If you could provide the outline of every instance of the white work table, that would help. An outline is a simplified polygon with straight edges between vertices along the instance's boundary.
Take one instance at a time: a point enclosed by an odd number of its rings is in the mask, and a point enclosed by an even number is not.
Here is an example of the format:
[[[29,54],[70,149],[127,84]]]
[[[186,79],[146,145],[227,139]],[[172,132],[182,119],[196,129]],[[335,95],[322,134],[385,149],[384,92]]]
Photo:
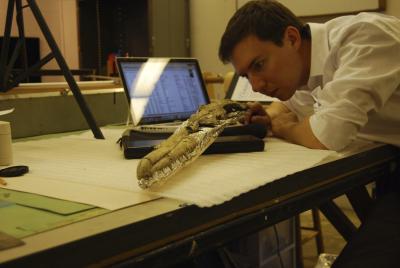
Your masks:
[[[318,165],[293,173],[241,194],[228,201],[209,207],[202,208],[195,205],[186,205],[181,201],[169,198],[160,198],[120,209],[92,218],[23,238],[25,245],[0,251],[0,264],[7,266],[80,266],[94,265],[107,266],[114,264],[159,267],[192,257],[231,240],[259,230],[312,208],[319,207],[324,214],[334,217],[338,212],[333,209],[332,199],[344,194],[351,195],[350,201],[358,199],[361,201],[354,203],[356,212],[362,218],[365,208],[361,203],[365,197],[365,185],[376,180],[383,180],[391,176],[399,160],[399,150],[392,146],[361,143],[350,151],[331,155]],[[352,226],[338,220],[332,223],[345,238],[353,231]]]

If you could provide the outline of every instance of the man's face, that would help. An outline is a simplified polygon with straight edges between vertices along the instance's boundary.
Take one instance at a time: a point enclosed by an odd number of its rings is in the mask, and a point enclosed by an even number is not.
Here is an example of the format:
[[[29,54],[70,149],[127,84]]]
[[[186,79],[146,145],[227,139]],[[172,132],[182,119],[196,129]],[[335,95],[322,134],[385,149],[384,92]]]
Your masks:
[[[288,100],[303,83],[302,58],[300,52],[298,41],[291,38],[286,32],[283,41],[283,46],[278,46],[271,41],[263,41],[254,35],[247,36],[236,45],[233,50],[231,61],[237,73],[242,76],[247,77],[254,91],[273,97],[279,98],[281,100]]]

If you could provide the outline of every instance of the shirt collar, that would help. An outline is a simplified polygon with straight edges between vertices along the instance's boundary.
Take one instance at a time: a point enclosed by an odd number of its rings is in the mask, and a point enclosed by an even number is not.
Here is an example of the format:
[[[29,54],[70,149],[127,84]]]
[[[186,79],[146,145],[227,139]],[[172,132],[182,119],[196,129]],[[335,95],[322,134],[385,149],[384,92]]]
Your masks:
[[[310,74],[310,78],[317,76],[323,75],[323,68],[329,52],[328,37],[325,24],[316,23],[307,23],[310,27],[311,35],[311,59]]]

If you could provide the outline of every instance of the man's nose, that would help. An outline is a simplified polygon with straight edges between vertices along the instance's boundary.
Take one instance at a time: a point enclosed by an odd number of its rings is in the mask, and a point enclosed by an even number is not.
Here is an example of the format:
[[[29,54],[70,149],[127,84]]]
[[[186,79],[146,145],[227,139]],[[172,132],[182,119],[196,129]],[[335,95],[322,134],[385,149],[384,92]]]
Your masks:
[[[252,87],[253,91],[258,92],[263,91],[267,84],[261,77],[254,75],[248,75],[248,79]]]

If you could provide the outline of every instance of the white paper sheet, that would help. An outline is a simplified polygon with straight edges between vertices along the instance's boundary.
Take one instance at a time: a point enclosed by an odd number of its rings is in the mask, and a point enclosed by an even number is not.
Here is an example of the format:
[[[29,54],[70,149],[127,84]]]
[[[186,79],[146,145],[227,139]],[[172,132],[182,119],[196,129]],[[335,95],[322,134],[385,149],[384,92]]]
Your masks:
[[[234,197],[280,178],[314,166],[326,157],[333,153],[332,151],[322,150],[313,150],[300,146],[292,144],[273,138],[269,138],[264,152],[243,153],[237,154],[213,155],[202,156],[191,165],[180,172],[159,189],[153,189],[149,192],[195,204],[202,207],[206,207],[222,203],[231,199]]]
[[[29,165],[30,172],[21,177],[13,178],[5,178],[8,184],[5,188],[40,194],[52,197],[84,203],[114,210],[158,198],[157,196],[143,192],[138,186],[136,180],[136,167],[139,160],[125,160],[121,151],[115,141],[121,135],[122,129],[103,132],[108,140],[96,140],[90,132],[82,135],[78,135],[19,142],[13,144],[15,165]]]
[[[265,152],[244,153],[202,156],[190,165],[179,172],[164,185],[158,189],[150,191],[143,191],[137,186],[136,171],[138,160],[127,160],[123,158],[123,153],[115,142],[123,131],[119,129],[115,130],[102,130],[107,140],[96,140],[90,132],[81,135],[77,135],[20,142],[13,144],[15,164],[24,164],[30,166],[30,172],[22,177],[6,179],[8,183],[7,188],[90,204],[109,209],[117,209],[153,199],[159,197],[168,197],[203,206],[210,206],[230,200],[234,197],[279,178],[308,168],[316,164],[333,152],[318,150],[312,150],[272,138],[268,139]]]

